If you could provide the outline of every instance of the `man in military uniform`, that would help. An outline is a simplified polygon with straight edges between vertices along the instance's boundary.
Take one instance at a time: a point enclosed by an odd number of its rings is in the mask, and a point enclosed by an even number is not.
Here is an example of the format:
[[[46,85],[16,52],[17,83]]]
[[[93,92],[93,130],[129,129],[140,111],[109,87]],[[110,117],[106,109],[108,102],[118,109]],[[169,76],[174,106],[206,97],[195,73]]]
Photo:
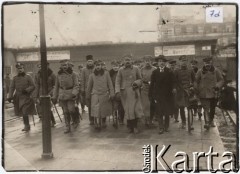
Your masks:
[[[149,128],[149,127],[152,122],[154,111],[154,101],[150,101],[149,98],[148,93],[149,95],[149,89],[151,77],[152,73],[156,68],[151,65],[151,62],[152,56],[148,55],[146,55],[143,57],[144,65],[141,69],[141,73],[142,79],[143,84],[141,90],[141,98],[143,109],[145,120],[145,126]]]
[[[83,66],[81,63],[78,67],[79,72],[78,70],[79,84],[79,90],[80,88],[79,92],[78,103],[80,103],[82,111],[83,114],[85,111],[84,109],[85,107],[82,95],[82,90],[81,92],[82,88],[82,76]]]
[[[42,114],[42,110],[40,101],[40,97],[42,94],[42,80],[41,75],[42,73],[41,68],[41,64],[38,64],[39,71],[35,77],[35,83],[36,87],[34,92],[33,93],[33,97],[36,104],[37,109],[38,113],[38,114],[41,120]],[[52,96],[53,94],[53,89],[55,84],[56,78],[55,74],[53,72],[49,67],[49,63],[47,63],[47,72],[48,80],[47,78],[48,95]],[[52,127],[54,127],[56,123],[52,112],[50,113],[51,119]]]
[[[115,88],[116,97],[121,99],[124,108],[125,116],[126,120],[127,118],[127,123],[129,130],[130,133],[138,133],[137,125],[138,119],[139,117],[140,119],[143,115],[143,111],[141,103],[140,90],[141,84],[142,86],[141,75],[140,70],[135,66],[132,65],[132,57],[131,55],[127,55],[123,57],[124,59],[124,67],[121,67],[118,72],[116,79]]]
[[[176,101],[178,106],[180,110],[180,114],[182,123],[181,127],[184,128],[185,128],[186,124],[185,107],[189,107],[190,106],[189,99],[189,95],[190,90],[193,91],[193,85],[195,78],[194,71],[193,73],[192,69],[188,68],[187,65],[188,60],[186,56],[181,56],[180,58],[179,56],[180,67],[177,71],[176,69],[175,77],[176,89]]]
[[[223,79],[221,72],[215,67],[213,65],[212,57],[208,57],[203,59],[204,65],[197,73],[196,75],[195,88],[198,92],[198,95],[200,99],[201,103],[202,106],[204,110],[205,122],[204,128],[208,130],[210,126],[215,128],[215,125],[213,121],[214,117],[216,104],[217,102],[216,95],[221,87],[222,87],[224,82]]]
[[[86,93],[89,77],[91,73],[93,73],[94,68],[94,64],[93,57],[92,55],[88,55],[86,56],[87,64],[85,68],[83,68],[82,73],[82,83],[81,87],[82,95],[84,102],[88,107],[89,117],[90,125],[94,125],[94,119],[91,115],[91,99],[88,103],[88,105],[86,102]]]
[[[71,68],[69,66],[69,61],[67,60],[62,60],[61,62],[60,60],[61,66],[61,67],[59,71],[58,72],[52,98],[53,104],[56,104],[58,99],[59,99],[59,103],[63,110],[65,121],[66,127],[66,131],[65,129],[64,133],[68,133],[71,132],[70,122],[71,120],[71,115],[75,115],[75,101],[79,92],[78,79],[78,78],[77,74],[73,72]]]
[[[31,95],[33,91],[34,91],[35,87],[33,80],[30,75],[26,74],[24,71],[24,65],[18,62],[16,66],[18,74],[14,77],[10,85],[8,100],[10,102],[12,102],[13,99],[13,102],[15,110],[15,114],[19,116],[23,116],[24,128],[21,130],[26,132],[30,130],[29,117],[29,115],[33,115],[36,114],[33,98],[32,100]],[[13,95],[14,93],[14,97]]]

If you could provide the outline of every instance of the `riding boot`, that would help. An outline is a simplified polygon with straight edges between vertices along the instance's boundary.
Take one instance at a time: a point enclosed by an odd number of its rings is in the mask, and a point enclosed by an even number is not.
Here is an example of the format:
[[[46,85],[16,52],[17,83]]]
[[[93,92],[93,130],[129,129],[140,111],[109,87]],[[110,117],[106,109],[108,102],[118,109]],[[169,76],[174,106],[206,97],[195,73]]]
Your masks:
[[[70,116],[70,115],[71,114],[67,113],[63,115],[65,116],[65,122],[66,128],[64,132],[66,134],[71,132],[70,119],[71,121]]]
[[[28,115],[24,115],[23,117],[24,127],[22,130],[22,131],[26,131],[26,132],[30,130],[29,118]]]
[[[51,120],[51,125],[53,128],[56,124],[56,122],[53,114],[51,110],[50,114]]]

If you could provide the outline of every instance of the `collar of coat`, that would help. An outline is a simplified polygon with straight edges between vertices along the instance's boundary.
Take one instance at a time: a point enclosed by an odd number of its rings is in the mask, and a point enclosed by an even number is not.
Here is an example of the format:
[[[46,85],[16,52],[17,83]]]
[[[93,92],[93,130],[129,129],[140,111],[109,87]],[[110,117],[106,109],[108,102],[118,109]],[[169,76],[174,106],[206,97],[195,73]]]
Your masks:
[[[94,65],[91,66],[87,65],[86,64],[86,68],[89,69],[94,69]]]
[[[73,70],[70,68],[69,67],[66,71],[60,68],[60,70],[58,72],[59,76],[61,74],[72,74]]]
[[[99,71],[95,69],[94,72],[95,75],[97,76],[98,75],[102,76],[104,73],[104,69],[99,70]]]
[[[21,72],[23,73],[18,73],[17,77],[18,75],[19,77],[22,76],[24,77],[26,74],[25,72]]]
[[[118,71],[114,71],[112,68],[109,72],[110,76],[114,76],[113,75],[118,73]]]
[[[213,66],[211,66],[211,68],[209,70],[205,68],[207,67],[203,66],[202,71],[203,74],[207,73],[208,71],[213,73],[215,71],[215,67]]]
[[[132,65],[128,67],[124,66],[124,69],[130,68],[128,69],[133,69],[133,65]]]
[[[47,75],[50,76],[53,72],[49,67],[47,70]],[[41,70],[39,70],[38,72],[39,76],[41,74]]]

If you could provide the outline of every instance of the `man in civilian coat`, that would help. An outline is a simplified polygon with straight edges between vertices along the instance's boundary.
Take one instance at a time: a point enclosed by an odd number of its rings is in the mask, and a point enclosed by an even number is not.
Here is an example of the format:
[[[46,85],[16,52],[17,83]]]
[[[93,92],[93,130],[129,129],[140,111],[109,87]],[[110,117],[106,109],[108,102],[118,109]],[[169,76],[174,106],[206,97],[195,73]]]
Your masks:
[[[156,59],[158,62],[159,67],[155,70],[153,72],[151,76],[151,80],[149,92],[149,98],[150,100],[154,100],[156,104],[158,120],[159,124],[159,134],[160,134],[164,133],[164,131],[168,132],[169,126],[169,115],[171,114],[172,106],[173,91],[175,94],[176,90],[174,87],[174,79],[173,74],[170,70],[170,69],[166,67],[166,63],[167,61],[163,55],[159,55]],[[163,122],[163,117],[165,117],[164,121]]]

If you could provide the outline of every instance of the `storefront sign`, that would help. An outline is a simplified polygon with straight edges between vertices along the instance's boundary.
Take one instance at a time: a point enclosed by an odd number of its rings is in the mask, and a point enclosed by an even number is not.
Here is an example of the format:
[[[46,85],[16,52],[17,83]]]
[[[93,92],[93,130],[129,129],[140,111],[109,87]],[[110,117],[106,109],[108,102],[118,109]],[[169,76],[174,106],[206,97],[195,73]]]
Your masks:
[[[27,61],[40,61],[40,52],[27,52],[23,53],[18,53],[17,56],[17,60],[18,62]],[[70,59],[70,51],[66,51],[68,50],[64,51],[51,51],[47,52],[47,60],[57,60]]]
[[[166,56],[173,56],[188,55],[195,55],[195,46],[193,45],[180,45],[176,46],[164,46],[163,49],[163,55]]]

